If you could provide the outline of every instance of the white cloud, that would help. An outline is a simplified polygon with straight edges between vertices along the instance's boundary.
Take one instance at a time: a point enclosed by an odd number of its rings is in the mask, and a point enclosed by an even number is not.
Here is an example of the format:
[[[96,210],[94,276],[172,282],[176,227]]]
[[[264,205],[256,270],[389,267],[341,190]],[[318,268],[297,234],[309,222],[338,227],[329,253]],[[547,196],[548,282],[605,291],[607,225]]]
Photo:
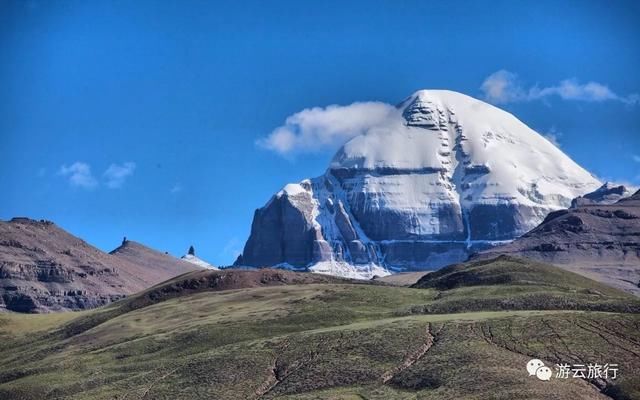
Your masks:
[[[134,173],[136,166],[135,162],[125,162],[122,164],[111,164],[104,173],[103,176],[105,178],[107,187],[112,189],[116,189],[122,187],[126,179]]]
[[[604,85],[596,82],[589,82],[585,84],[580,84],[576,79],[562,80],[558,85],[544,88],[534,87],[529,90],[528,97],[534,100],[549,96],[556,95],[565,100],[591,101],[596,102],[611,100],[623,100]]]
[[[285,124],[277,128],[266,137],[258,140],[257,145],[284,155],[300,152],[313,152],[326,149],[332,149],[342,144],[351,138],[375,128],[383,126],[400,117],[398,110],[391,105],[380,102],[357,102],[347,106],[332,105],[324,108],[318,107],[306,109],[290,116],[286,119]]]
[[[492,74],[485,79],[481,86],[482,91],[486,100],[498,104],[519,101],[525,96],[522,88],[518,81],[517,75],[511,72],[505,70],[501,70]]]
[[[634,154],[633,156],[632,154],[632,159],[636,162],[640,163],[640,155]]]
[[[58,174],[68,178],[70,185],[86,189],[93,189],[99,184],[93,175],[92,176],[91,167],[86,163],[78,161],[69,166],[65,165],[62,165],[58,173]]]
[[[630,105],[634,105],[640,103],[640,95],[634,93],[626,96],[621,96],[612,91],[608,86],[597,82],[588,82],[583,84],[574,78],[563,80],[556,85],[545,87],[534,86],[527,89],[520,81],[517,75],[507,70],[501,70],[492,74],[485,79],[480,88],[486,100],[495,104],[500,104],[538,100],[556,96],[564,100],[569,100],[591,102],[618,101]]]

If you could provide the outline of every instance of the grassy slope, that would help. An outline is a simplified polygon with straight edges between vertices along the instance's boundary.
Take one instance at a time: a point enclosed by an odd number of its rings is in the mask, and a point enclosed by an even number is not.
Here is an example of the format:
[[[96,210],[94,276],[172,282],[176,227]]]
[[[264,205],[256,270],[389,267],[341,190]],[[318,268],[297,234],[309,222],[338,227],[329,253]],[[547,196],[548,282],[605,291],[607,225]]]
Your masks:
[[[527,376],[524,367],[529,358],[538,357],[550,365],[560,362],[614,362],[620,364],[620,378],[604,390],[617,398],[640,398],[640,315],[628,312],[638,300],[616,291],[605,291],[592,281],[574,281],[572,275],[550,276],[542,269],[523,282],[458,285],[451,289],[422,289],[342,283],[303,284],[210,292],[195,292],[158,302],[143,302],[142,308],[131,307],[141,299],[132,298],[98,310],[76,314],[27,316],[14,314],[0,315],[0,398],[23,399],[67,398],[76,399],[165,399],[190,398],[241,399],[260,398],[321,399],[433,399],[480,398],[525,399],[605,399],[598,389],[608,383],[577,379],[542,381]],[[604,304],[618,313],[552,309],[552,301],[545,310],[521,310],[521,302],[508,300],[524,296],[522,286],[543,296],[568,299],[560,304]],[[482,311],[433,314],[432,310],[448,310],[455,299],[455,311],[475,310],[475,300],[488,296],[497,301],[485,303]],[[511,268],[515,277],[521,272],[517,265],[506,266],[501,260],[502,266],[487,264],[485,268]]]
[[[412,287],[434,289],[440,291],[437,303],[427,305],[426,310],[418,309],[418,312],[436,312],[443,313],[476,310],[525,309],[550,309],[583,310],[640,313],[640,303],[636,297],[585,277],[547,264],[506,256],[501,256],[491,260],[484,260],[449,266],[424,276]]]

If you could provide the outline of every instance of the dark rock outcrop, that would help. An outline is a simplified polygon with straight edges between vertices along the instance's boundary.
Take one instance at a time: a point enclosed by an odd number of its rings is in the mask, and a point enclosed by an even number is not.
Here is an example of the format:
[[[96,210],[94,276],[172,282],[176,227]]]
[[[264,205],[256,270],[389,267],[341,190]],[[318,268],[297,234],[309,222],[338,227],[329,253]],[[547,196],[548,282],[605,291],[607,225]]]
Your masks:
[[[592,192],[576,198],[572,200],[571,208],[574,208],[587,205],[604,204],[602,205],[611,204],[631,195],[632,193],[628,188],[623,185],[615,185],[608,182],[593,192]]]

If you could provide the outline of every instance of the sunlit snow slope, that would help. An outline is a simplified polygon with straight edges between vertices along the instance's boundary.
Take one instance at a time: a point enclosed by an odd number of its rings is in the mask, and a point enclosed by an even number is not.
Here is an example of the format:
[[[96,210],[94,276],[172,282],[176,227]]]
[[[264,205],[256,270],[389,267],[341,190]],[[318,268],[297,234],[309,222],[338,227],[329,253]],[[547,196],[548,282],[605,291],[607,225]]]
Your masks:
[[[182,255],[181,259],[190,263],[194,264],[203,268],[218,270],[218,268],[205,261],[194,255],[190,254],[187,254],[183,256]]]

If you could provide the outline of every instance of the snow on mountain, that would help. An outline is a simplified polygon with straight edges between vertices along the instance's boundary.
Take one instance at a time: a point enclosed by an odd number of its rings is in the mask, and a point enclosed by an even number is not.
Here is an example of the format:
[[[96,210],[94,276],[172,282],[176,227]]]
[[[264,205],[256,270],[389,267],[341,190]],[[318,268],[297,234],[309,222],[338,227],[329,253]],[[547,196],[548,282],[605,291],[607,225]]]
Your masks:
[[[201,267],[209,269],[218,270],[218,268],[201,259],[195,255],[195,250],[193,246],[190,246],[190,247],[187,254],[181,257],[182,260],[186,261]]]
[[[328,260],[330,261],[322,261],[315,263],[307,269],[311,272],[355,279],[371,279],[375,277],[382,277],[391,275],[391,272],[387,269],[374,263],[370,263],[364,266],[360,265],[355,265],[348,262],[342,261]]]
[[[209,269],[218,270],[218,268],[199,258],[193,255],[188,254],[181,257],[182,260],[186,261],[201,267]]]
[[[597,188],[602,184],[546,139],[507,112],[463,94],[441,90],[423,90],[415,93],[398,105],[396,114],[388,117],[383,124],[351,139],[338,150],[324,175],[286,186],[255,214],[250,237],[237,264],[259,266],[287,265],[335,275],[369,277],[395,271],[430,269],[466,259],[471,252],[512,240],[538,225],[550,211],[567,208],[573,199]]]
[[[459,201],[464,207],[476,204],[498,204],[506,199],[523,204],[534,205],[552,203],[557,206],[570,202],[576,192],[588,191],[600,186],[597,180],[546,139],[528,127],[512,115],[491,105],[456,92],[436,90],[430,91],[422,90],[409,97],[399,107],[405,120],[399,122],[394,131],[382,130],[357,137],[345,144],[331,163],[331,171],[353,170],[381,173],[385,176],[398,176],[398,174],[384,174],[385,170],[404,172],[401,176],[412,176],[396,183],[416,183],[440,186],[439,193],[461,197]],[[407,206],[424,206],[424,187],[415,188],[408,197],[405,192],[408,188],[403,186],[402,199],[393,199]],[[387,183],[383,177],[366,183],[371,187]],[[433,175],[431,179],[425,181],[424,175]]]

